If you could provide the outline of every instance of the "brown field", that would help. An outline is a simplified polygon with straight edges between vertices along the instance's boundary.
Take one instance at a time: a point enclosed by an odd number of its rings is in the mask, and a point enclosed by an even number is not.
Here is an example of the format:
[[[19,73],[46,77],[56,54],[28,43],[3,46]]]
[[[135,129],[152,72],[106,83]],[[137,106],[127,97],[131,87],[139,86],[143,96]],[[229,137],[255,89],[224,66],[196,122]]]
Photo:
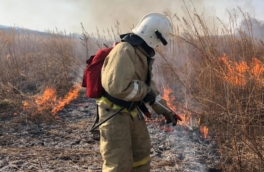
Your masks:
[[[241,11],[238,12],[244,19],[242,24],[237,21],[235,15],[231,14],[229,26],[223,25],[219,19],[213,28],[208,26],[207,21],[203,16],[187,10],[185,19],[166,11],[174,24],[174,34],[169,42],[169,46],[157,49],[157,55],[154,70],[155,80],[163,96],[168,89],[172,91],[168,98],[175,97],[171,102],[172,106],[184,108],[191,113],[182,115],[188,120],[195,116],[196,122],[187,121],[194,126],[203,127],[215,135],[221,156],[221,168],[225,171],[264,171],[264,84],[264,37],[261,35],[257,37],[253,34],[256,27],[257,21]],[[53,113],[58,101],[65,101],[65,105],[70,102],[65,99],[70,91],[78,89],[81,81],[86,59],[100,47],[111,45],[112,41],[106,40],[105,34],[88,34],[84,28],[81,38],[59,32],[42,35],[35,34],[25,31],[19,31],[14,28],[7,31],[0,31],[0,119],[9,118],[23,114],[21,121],[31,120],[37,123],[51,121],[56,118],[56,113]],[[50,88],[52,95],[48,94],[48,98],[45,102],[35,101]],[[106,33],[112,36],[111,40],[117,39],[113,30]],[[258,28],[262,34],[262,27],[260,23]]]

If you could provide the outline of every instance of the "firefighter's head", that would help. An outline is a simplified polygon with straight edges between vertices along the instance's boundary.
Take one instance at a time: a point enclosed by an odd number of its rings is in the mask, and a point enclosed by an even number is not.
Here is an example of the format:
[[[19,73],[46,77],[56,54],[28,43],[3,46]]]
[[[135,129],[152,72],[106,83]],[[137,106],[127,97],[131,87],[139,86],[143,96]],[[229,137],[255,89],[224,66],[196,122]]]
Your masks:
[[[172,33],[172,25],[168,18],[165,16],[161,14],[157,13],[149,13],[143,17],[139,23],[132,31],[135,34],[142,38],[147,44],[149,46],[153,48],[154,48],[161,42],[165,45],[167,44],[167,40],[168,36]]]

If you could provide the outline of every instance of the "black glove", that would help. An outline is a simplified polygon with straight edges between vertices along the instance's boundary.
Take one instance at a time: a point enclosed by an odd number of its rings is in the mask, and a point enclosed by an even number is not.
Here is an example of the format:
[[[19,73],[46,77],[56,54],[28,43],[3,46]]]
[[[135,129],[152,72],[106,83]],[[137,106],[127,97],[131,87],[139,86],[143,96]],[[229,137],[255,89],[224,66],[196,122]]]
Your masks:
[[[175,115],[172,111],[171,113],[167,113],[161,114],[165,117],[166,121],[165,120],[166,124],[172,123],[173,126],[176,126],[178,119],[176,115],[176,113]]]
[[[156,95],[155,94],[151,88],[151,91],[148,93],[147,94],[143,99],[143,101],[146,103],[150,103],[148,104],[153,105],[155,102]]]

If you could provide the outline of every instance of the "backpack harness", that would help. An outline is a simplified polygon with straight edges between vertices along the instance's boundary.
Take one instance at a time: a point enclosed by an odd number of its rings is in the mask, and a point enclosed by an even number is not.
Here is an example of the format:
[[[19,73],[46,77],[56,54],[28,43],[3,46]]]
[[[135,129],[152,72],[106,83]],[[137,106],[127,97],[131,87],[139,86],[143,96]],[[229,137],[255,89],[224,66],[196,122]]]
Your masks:
[[[148,118],[150,118],[150,114],[146,106],[143,101],[136,102],[134,101],[126,101],[113,97],[106,92],[102,86],[101,79],[101,69],[103,65],[105,59],[114,47],[109,47],[111,48],[103,48],[98,50],[96,54],[90,57],[86,62],[87,65],[83,76],[82,87],[86,87],[86,97],[91,98],[98,98],[102,96],[106,97],[107,99],[113,103],[122,107],[121,109],[120,109],[116,112],[103,121],[98,124],[97,124],[99,120],[98,109],[98,104],[97,107],[97,115],[94,123],[90,131],[92,132],[93,131],[102,124],[113,117],[124,109],[126,108],[129,112],[137,108],[143,112]],[[147,78],[145,82],[148,86],[150,83],[150,72],[148,68]],[[148,65],[150,62],[150,58],[147,57],[148,61]]]

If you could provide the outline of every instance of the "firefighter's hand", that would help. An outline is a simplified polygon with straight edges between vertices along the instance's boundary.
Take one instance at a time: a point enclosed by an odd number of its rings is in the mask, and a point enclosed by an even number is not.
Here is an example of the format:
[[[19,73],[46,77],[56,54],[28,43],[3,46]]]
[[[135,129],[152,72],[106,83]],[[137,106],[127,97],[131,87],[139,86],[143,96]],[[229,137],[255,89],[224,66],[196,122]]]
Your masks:
[[[171,113],[167,113],[161,114],[164,116],[166,120],[165,119],[166,124],[172,123],[173,126],[176,126],[178,120],[176,116],[172,111]]]
[[[143,101],[146,103],[150,103],[148,104],[153,105],[155,102],[156,95],[155,94],[152,89],[151,89],[149,93],[147,93],[147,94],[143,99]]]

